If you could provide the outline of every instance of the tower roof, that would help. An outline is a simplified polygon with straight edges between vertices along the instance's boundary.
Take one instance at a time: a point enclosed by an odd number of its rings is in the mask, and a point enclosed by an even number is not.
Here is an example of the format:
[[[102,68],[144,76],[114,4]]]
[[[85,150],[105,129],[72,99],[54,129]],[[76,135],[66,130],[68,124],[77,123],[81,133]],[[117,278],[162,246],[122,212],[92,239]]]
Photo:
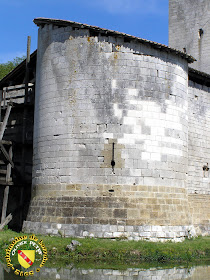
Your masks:
[[[71,26],[77,28],[84,29],[88,29],[93,31],[96,33],[100,34],[104,34],[108,36],[115,36],[127,38],[131,40],[134,40],[147,45],[150,45],[152,48],[159,49],[168,53],[174,54],[185,59],[190,63],[191,63],[197,60],[196,59],[190,55],[173,48],[171,48],[165,45],[148,40],[144,39],[124,33],[98,27],[71,21],[65,20],[46,18],[36,18],[35,17],[34,22],[36,25],[41,27],[47,24],[51,24],[57,26],[64,27]]]

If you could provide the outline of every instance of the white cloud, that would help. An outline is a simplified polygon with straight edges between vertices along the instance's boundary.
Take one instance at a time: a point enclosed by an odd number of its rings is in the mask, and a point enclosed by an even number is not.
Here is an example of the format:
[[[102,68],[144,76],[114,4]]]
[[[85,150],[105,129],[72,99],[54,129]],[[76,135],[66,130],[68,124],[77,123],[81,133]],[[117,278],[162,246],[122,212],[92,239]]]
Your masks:
[[[163,5],[166,9],[166,4],[168,0],[90,0],[85,2],[87,3],[85,4],[89,4],[96,7],[100,7],[110,13],[115,14],[128,14],[132,13],[137,14],[159,14],[164,12],[163,9]]]

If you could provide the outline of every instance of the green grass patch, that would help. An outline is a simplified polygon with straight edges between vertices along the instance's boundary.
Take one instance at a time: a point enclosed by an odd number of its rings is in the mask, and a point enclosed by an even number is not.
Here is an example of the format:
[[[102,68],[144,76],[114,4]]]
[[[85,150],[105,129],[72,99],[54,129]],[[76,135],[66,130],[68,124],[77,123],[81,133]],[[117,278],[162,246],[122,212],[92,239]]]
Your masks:
[[[47,261],[46,266],[64,266],[70,263],[87,265],[94,264],[94,267],[107,266],[119,266],[121,263],[123,267],[133,265],[137,266],[144,263],[157,264],[184,264],[205,261],[210,262],[210,237],[199,237],[185,241],[181,243],[166,242],[166,243],[142,241],[131,241],[116,239],[116,240],[93,238],[64,238],[60,237],[36,235],[40,241],[42,239],[48,251],[48,256],[49,260]],[[0,260],[5,263],[5,249],[9,246],[12,241],[12,238],[24,235],[23,233],[17,233],[10,230],[0,231]],[[73,239],[79,241],[82,245],[77,247],[75,251],[72,252],[66,251],[66,247]]]

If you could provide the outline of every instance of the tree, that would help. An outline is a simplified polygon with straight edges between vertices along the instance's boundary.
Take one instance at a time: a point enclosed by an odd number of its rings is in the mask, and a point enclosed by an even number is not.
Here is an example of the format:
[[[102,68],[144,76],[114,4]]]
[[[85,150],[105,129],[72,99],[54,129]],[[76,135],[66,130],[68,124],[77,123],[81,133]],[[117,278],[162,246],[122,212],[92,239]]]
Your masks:
[[[27,57],[23,56],[21,57],[17,57],[15,58],[11,61],[9,61],[5,63],[0,63],[0,80],[2,79],[18,65]]]

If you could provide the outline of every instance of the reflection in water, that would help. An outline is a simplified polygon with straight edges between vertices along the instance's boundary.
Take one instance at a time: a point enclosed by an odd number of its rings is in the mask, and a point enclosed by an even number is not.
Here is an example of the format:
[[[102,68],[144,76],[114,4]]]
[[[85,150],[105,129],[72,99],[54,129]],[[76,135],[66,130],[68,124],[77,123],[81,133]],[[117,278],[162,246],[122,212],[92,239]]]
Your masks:
[[[170,280],[180,279],[193,280],[210,280],[210,266],[196,266],[198,267],[186,268],[179,268],[165,269],[157,268],[143,269],[131,268],[123,271],[119,270],[103,269],[89,269],[63,268],[59,269],[53,268],[43,268],[34,278],[28,277],[21,277],[21,279],[30,279],[47,280],[51,279],[72,280]],[[11,280],[20,279],[20,277],[15,275],[7,269],[7,272],[0,263],[0,280]]]

